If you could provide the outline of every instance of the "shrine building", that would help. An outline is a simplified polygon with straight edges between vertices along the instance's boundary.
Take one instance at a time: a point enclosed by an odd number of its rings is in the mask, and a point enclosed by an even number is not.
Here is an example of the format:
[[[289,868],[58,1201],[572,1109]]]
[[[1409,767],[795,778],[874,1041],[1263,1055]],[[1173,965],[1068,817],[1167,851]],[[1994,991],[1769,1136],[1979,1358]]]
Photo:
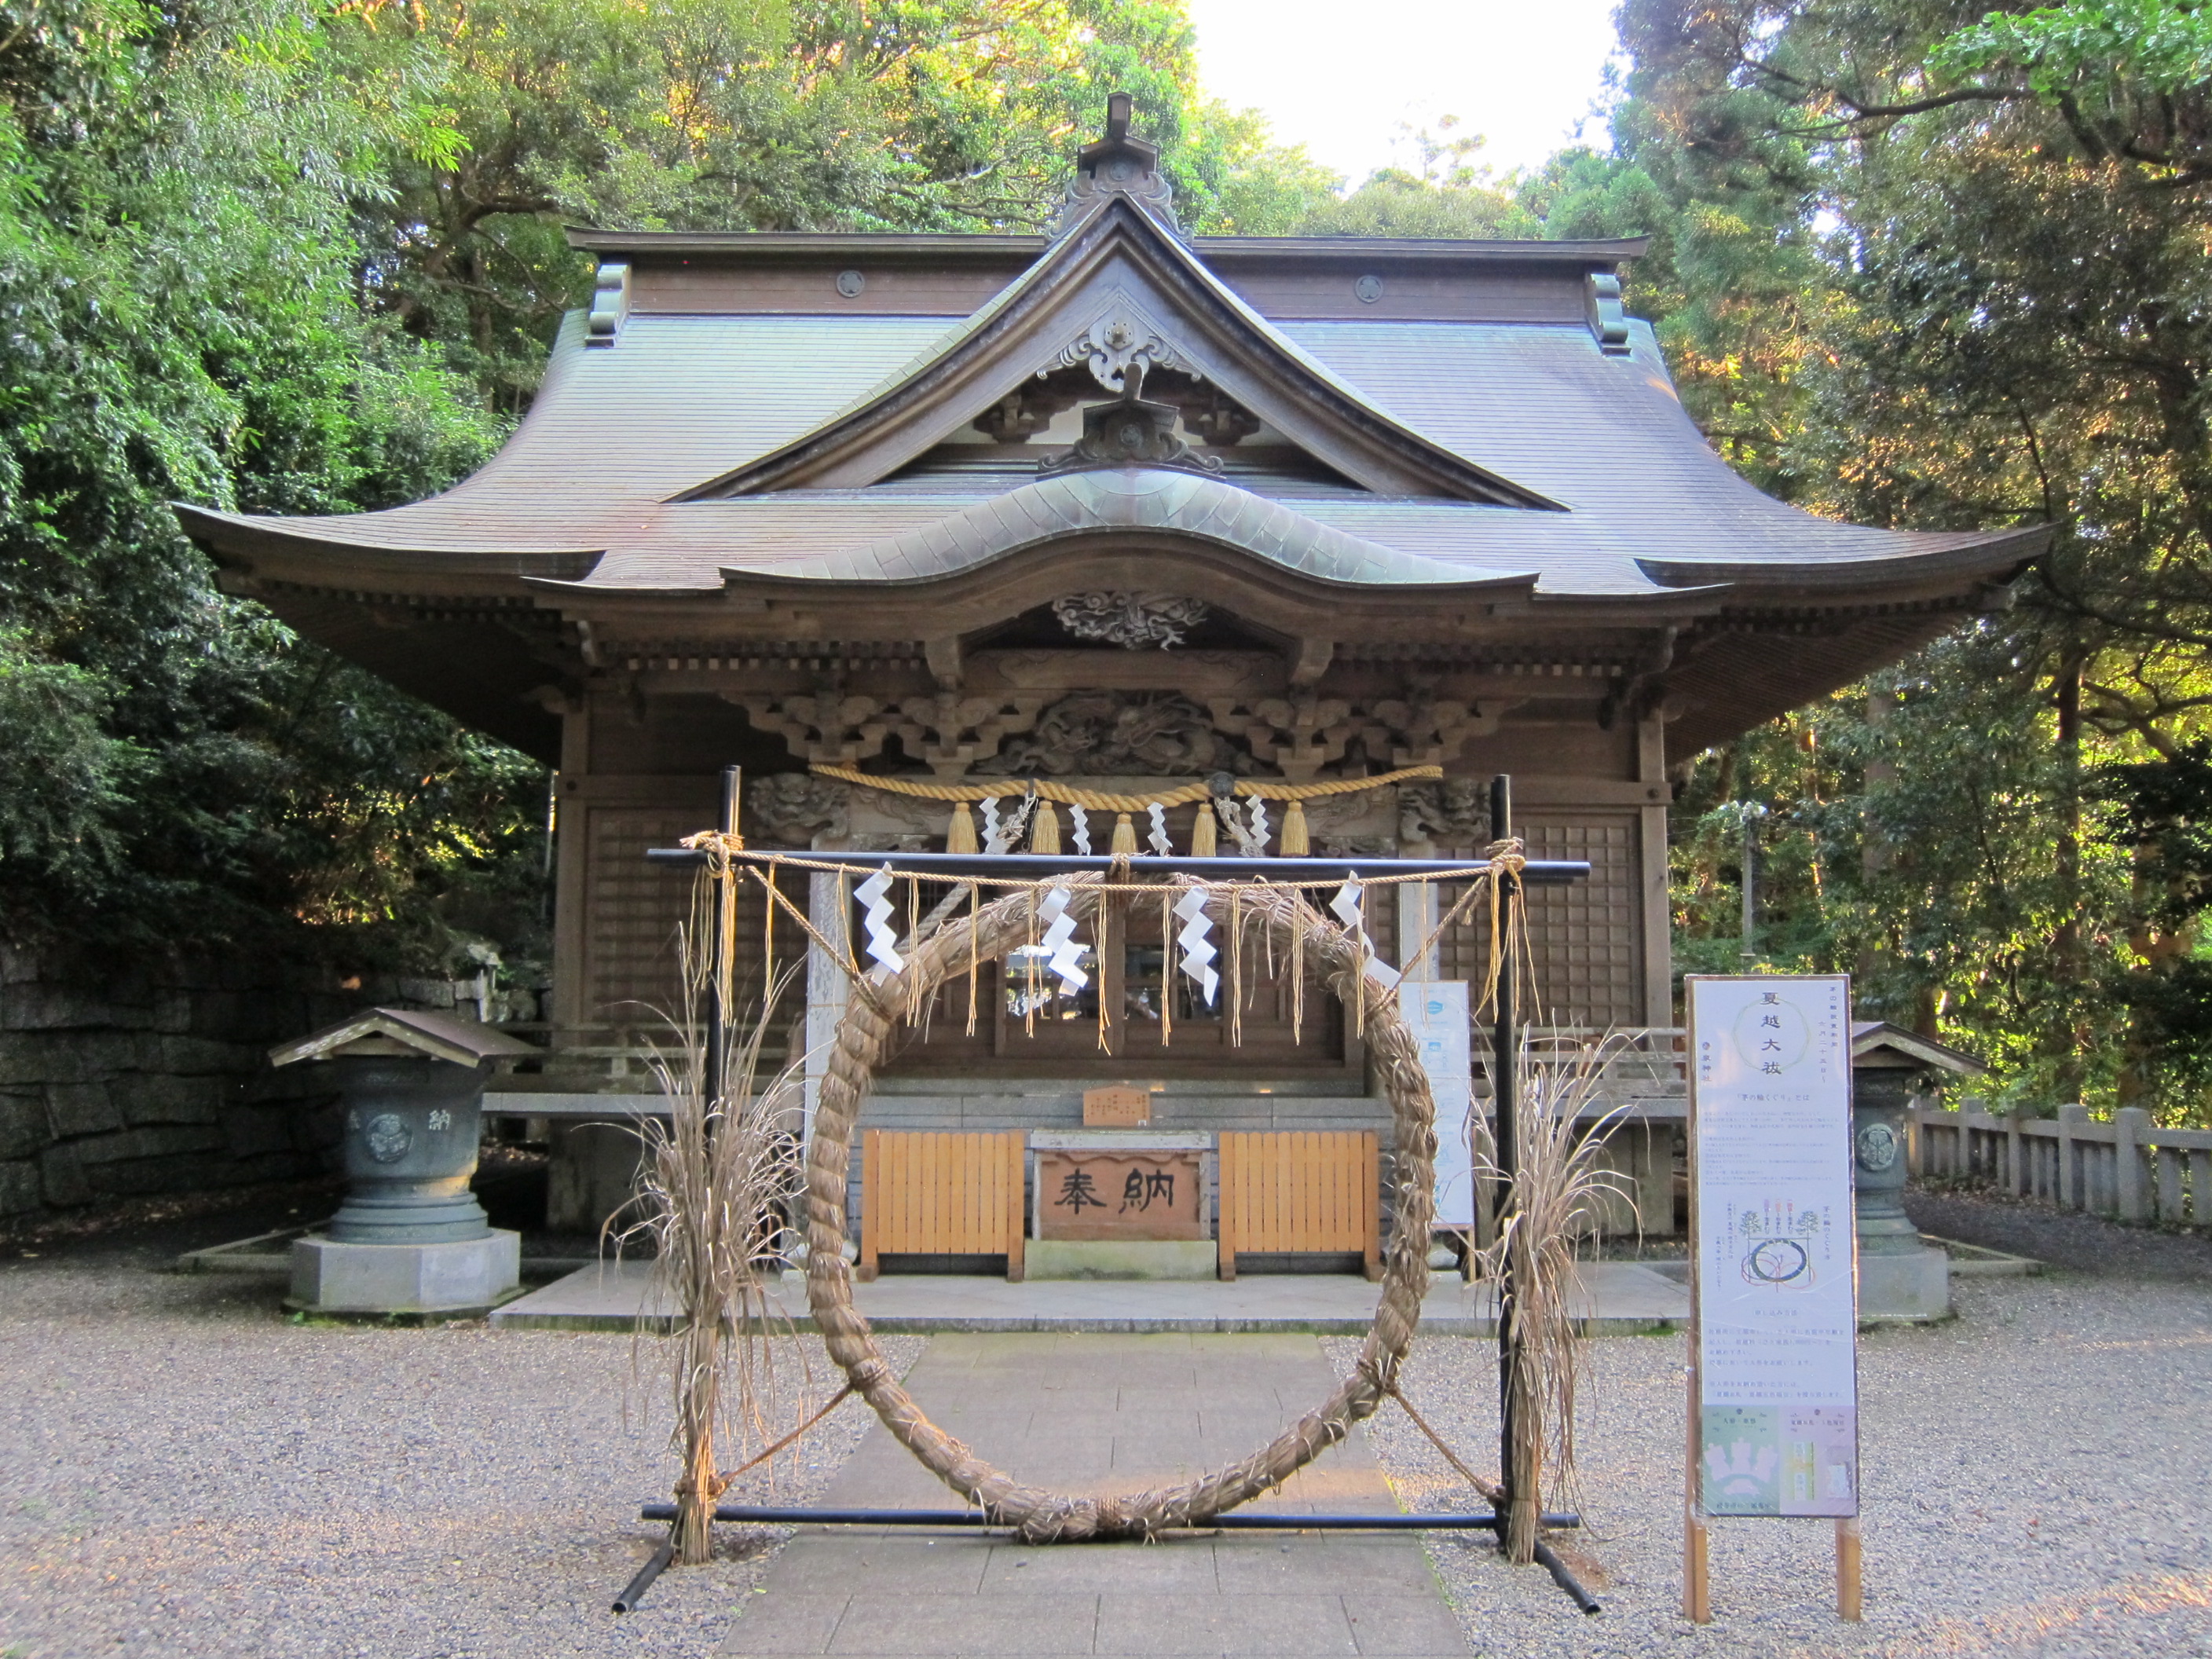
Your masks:
[[[672,938],[692,877],[644,855],[713,824],[721,767],[744,768],[743,830],[751,846],[940,850],[966,820],[1001,847],[1035,780],[1064,786],[1054,833],[1105,852],[1115,833],[1188,851],[1206,779],[1265,786],[1247,832],[1331,854],[1460,857],[1489,842],[1482,782],[1508,772],[1529,856],[1589,861],[1589,878],[1531,898],[1536,1005],[1553,1025],[1665,1033],[1671,1026],[1667,840],[1670,765],[1862,677],[2001,601],[2044,532],[1887,532],[1817,517],[1765,496],[1723,464],[1682,410],[1649,325],[1623,313],[1619,273],[1644,242],[1190,237],[1120,97],[1044,234],[569,233],[599,265],[592,306],[566,319],[532,412],[499,455],[451,491],[406,507],[329,518],[179,512],[234,592],[416,696],[557,769],[557,922],[547,1060],[487,1103],[578,1127],[648,1102],[641,1045],[676,994]],[[1390,1123],[1340,1009],[1302,981],[1255,981],[1237,1030],[1174,973],[1159,915],[1141,906],[1107,915],[1086,939],[1093,998],[1036,999],[1024,963],[987,963],[973,1030],[962,986],[883,1074],[862,1128],[1060,1135],[1080,1129],[1085,1091],[1133,1085],[1163,1139],[1218,1151],[1222,1134],[1374,1133],[1386,1209]],[[1650,1231],[1670,1230],[1678,1102],[1656,1085],[1623,1142]],[[827,1035],[842,977],[817,962],[773,1018],[793,1057]],[[1433,892],[1408,885],[1371,904],[1367,926],[1391,962],[1437,914]],[[1453,928],[1409,977],[1480,979],[1480,930]],[[571,1155],[555,1201],[586,1223],[617,1195]],[[849,918],[836,878],[790,876],[794,902],[833,932]],[[808,948],[787,916],[772,942],[785,963]],[[745,934],[755,986],[769,945],[757,913]]]

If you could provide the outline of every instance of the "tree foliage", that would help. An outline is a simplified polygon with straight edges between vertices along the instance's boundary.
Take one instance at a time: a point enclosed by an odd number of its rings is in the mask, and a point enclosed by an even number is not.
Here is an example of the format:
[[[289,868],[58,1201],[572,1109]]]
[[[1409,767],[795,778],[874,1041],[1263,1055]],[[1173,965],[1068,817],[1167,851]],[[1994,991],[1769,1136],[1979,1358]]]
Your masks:
[[[2206,378],[2212,371],[2206,27],[2198,11],[2153,0],[2107,0],[1987,16],[1946,0],[1626,0],[1619,17],[1630,61],[1609,167],[1639,169],[1666,200],[1662,265],[1641,276],[1684,374],[1686,400],[1729,454],[1762,483],[1819,512],[1912,528],[2049,523],[2055,547],[2008,611],[1878,681],[1697,763],[1685,799],[1716,811],[1735,798],[1770,801],[1777,862],[1761,941],[1779,960],[1859,970],[1862,1004],[1979,1049],[1998,1064],[2000,1090],[2205,1109],[2175,1017],[2201,951],[2196,910],[2177,910],[2140,868],[2130,823],[2099,809],[2087,781],[2194,755],[2212,707],[2212,489]],[[1692,814],[1678,851],[1678,896],[1690,955],[1720,941],[1722,850]],[[1784,755],[1793,740],[1816,744],[1819,779]]]

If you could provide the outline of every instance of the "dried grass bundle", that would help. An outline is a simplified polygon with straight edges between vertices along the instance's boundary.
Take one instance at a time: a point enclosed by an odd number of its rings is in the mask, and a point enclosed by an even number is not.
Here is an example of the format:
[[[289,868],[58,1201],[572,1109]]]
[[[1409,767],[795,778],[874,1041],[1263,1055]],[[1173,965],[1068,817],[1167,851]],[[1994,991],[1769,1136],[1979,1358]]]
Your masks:
[[[682,1006],[666,1018],[670,1045],[654,1045],[650,1064],[671,1109],[667,1122],[647,1118],[638,1131],[643,1146],[633,1200],[606,1225],[620,1247],[650,1245],[655,1254],[654,1285],[676,1314],[665,1346],[675,1419],[670,1441],[683,1460],[675,1490],[679,1515],[673,1539],[680,1562],[695,1565],[710,1559],[712,1511],[731,1478],[717,1473],[717,1441],[740,1448],[764,1444],[780,1413],[770,1337],[788,1326],[768,1296],[769,1276],[781,1269],[788,1206],[801,1178],[802,1091],[797,1065],[762,1081],[762,1051],[774,1012],[800,965],[794,963],[769,981],[754,1017],[726,1021],[719,1066],[708,1066],[717,909],[726,907],[713,878],[702,876],[689,924],[679,931]]]
[[[1601,1107],[1607,1071],[1628,1045],[1611,1034],[1567,1055],[1537,1056],[1524,1036],[1516,1061],[1516,1172],[1495,1236],[1479,1254],[1481,1270],[1494,1284],[1510,1286],[1512,1355],[1505,1391],[1513,1437],[1506,1449],[1509,1505],[1505,1546],[1511,1560],[1524,1565],[1533,1560],[1545,1478],[1548,1471],[1558,1502],[1565,1504],[1573,1480],[1575,1410],[1584,1358],[1574,1319],[1581,1285],[1577,1266],[1577,1241],[1598,1231],[1607,1198],[1634,1196],[1621,1175],[1602,1164],[1606,1139],[1629,1106]],[[1495,1182],[1504,1175],[1486,1146],[1477,1145],[1477,1178]]]

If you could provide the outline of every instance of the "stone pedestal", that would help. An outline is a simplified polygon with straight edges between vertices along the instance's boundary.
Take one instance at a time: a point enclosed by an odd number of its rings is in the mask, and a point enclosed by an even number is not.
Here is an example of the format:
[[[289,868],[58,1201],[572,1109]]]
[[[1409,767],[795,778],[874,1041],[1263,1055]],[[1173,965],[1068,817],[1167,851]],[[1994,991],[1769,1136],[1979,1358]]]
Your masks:
[[[1859,1318],[1869,1322],[1924,1322],[1947,1319],[1951,1312],[1948,1297],[1949,1258],[1943,1250],[1922,1246],[1908,1253],[1875,1254],[1862,1252],[1858,1263]]]
[[[597,1236],[606,1221],[633,1200],[643,1146],[637,1130],[629,1122],[589,1121],[553,1124],[547,1198],[547,1228],[553,1232]]]
[[[441,1243],[356,1244],[316,1236],[295,1241],[291,1248],[291,1281],[286,1305],[307,1311],[336,1314],[462,1314],[488,1311],[520,1286],[520,1234],[506,1230],[488,1230],[476,1239]]]
[[[1854,1169],[1856,1220],[1858,1237],[1858,1316],[1864,1322],[1928,1322],[1949,1317],[1948,1255],[1924,1244],[1902,1202],[1908,1173],[1905,1137],[1912,1072],[1901,1066],[1883,1066],[1876,1056],[1862,1056],[1854,1067]]]

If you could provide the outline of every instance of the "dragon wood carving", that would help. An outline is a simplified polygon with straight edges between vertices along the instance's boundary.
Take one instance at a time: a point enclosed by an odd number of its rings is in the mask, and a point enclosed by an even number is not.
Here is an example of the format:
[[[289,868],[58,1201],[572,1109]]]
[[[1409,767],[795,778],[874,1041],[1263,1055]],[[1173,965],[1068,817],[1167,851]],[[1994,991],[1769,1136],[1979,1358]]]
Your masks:
[[[1008,740],[997,756],[972,768],[976,775],[1060,775],[1182,776],[1223,771],[1248,775],[1259,769],[1252,756],[1217,730],[1206,709],[1179,696],[1083,691],[1060,700],[1042,711],[1032,731]]]
[[[858,765],[891,751],[943,778],[1048,775],[1184,776],[1224,769],[1242,776],[1273,773],[1293,781],[1364,768],[1450,763],[1466,738],[1497,729],[1498,706],[1425,698],[1351,700],[1314,696],[1189,697],[1176,693],[1097,690],[1058,693],[1042,689],[979,696],[957,693],[883,698],[833,690],[807,693],[730,692],[725,697],[744,708],[752,726],[781,738],[794,757],[811,763]]]
[[[1164,593],[1099,590],[1066,595],[1052,602],[1053,614],[1073,637],[1089,641],[1109,643],[1135,650],[1156,646],[1164,650],[1182,643],[1188,631],[1205,623],[1209,607],[1201,600]]]

